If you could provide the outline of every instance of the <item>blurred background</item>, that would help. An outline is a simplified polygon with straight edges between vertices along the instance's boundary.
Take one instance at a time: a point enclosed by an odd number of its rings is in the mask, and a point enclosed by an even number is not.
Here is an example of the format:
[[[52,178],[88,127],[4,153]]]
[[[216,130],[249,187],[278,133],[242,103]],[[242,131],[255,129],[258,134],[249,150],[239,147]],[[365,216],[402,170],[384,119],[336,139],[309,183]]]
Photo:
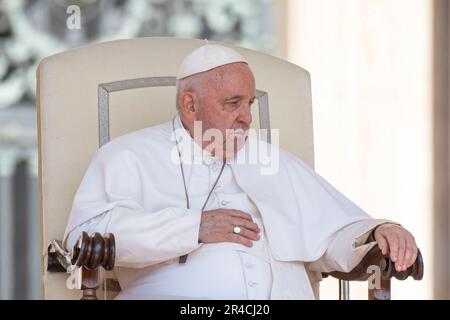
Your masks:
[[[450,299],[449,145],[450,3],[446,0],[160,0],[0,0],[0,299],[40,299],[40,245],[39,195],[37,180],[37,160],[35,100],[35,75],[37,63],[46,56],[86,44],[111,40],[147,36],[172,36],[218,40],[271,54],[301,66],[312,74],[316,171],[374,217],[398,221],[415,235],[425,260],[425,275],[422,281],[392,281],[392,295],[394,299]],[[322,282],[321,298],[338,299],[338,280],[327,279]],[[66,10],[71,5],[78,5],[81,11],[81,29],[70,29],[66,23],[70,14]],[[367,283],[351,283],[350,298],[367,299]]]

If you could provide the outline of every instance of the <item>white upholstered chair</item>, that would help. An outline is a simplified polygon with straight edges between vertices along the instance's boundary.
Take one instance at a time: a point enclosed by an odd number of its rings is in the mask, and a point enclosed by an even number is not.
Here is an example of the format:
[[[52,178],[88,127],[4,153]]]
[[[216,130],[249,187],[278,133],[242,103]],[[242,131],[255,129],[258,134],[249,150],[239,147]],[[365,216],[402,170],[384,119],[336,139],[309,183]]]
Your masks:
[[[37,96],[39,163],[39,177],[41,201],[42,239],[42,291],[44,299],[80,299],[81,292],[66,289],[67,274],[47,271],[47,247],[52,239],[62,239],[75,193],[93,155],[102,144],[122,134],[170,120],[175,113],[175,76],[180,63],[186,54],[203,44],[203,40],[168,38],[138,38],[90,45],[51,56],[41,61],[37,73]],[[243,48],[231,46],[246,57],[255,75],[258,102],[253,105],[254,126],[262,128],[276,128],[280,130],[280,146],[298,156],[311,166],[314,166],[313,130],[310,74],[298,66],[272,56]],[[319,288],[313,279],[315,289]]]

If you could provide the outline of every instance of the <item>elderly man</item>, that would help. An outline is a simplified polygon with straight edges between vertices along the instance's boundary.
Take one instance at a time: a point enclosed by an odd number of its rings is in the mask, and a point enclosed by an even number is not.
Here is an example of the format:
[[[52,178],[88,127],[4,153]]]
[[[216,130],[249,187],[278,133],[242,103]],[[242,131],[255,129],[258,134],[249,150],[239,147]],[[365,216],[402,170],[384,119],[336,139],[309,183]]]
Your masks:
[[[339,271],[347,272],[357,265],[368,251],[376,245],[395,262],[397,270],[406,270],[416,259],[417,249],[413,236],[401,226],[386,220],[374,220],[335,189],[297,157],[248,135],[252,119],[250,107],[255,99],[255,80],[246,59],[233,50],[222,46],[206,44],[190,53],[181,64],[177,78],[177,116],[170,122],[124,135],[103,146],[94,157],[76,194],[65,236],[66,247],[72,247],[82,231],[115,233],[117,246],[116,273],[122,288],[118,299],[315,299],[315,293],[310,280],[320,280],[320,272]],[[269,152],[271,161],[277,161],[276,171],[263,174],[263,163],[246,158],[252,145]]]

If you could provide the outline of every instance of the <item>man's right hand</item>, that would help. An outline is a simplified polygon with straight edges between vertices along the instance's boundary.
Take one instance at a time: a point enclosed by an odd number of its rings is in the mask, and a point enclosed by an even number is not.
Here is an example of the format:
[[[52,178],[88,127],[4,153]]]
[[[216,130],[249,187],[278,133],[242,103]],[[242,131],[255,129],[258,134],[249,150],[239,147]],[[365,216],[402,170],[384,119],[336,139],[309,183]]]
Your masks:
[[[257,224],[254,223],[250,214],[238,210],[228,209],[218,209],[214,210],[202,212],[199,233],[199,243],[208,243],[231,242],[238,243],[250,247],[253,245],[252,241],[260,239],[260,230]],[[240,234],[233,233],[233,229],[237,226],[241,228]]]

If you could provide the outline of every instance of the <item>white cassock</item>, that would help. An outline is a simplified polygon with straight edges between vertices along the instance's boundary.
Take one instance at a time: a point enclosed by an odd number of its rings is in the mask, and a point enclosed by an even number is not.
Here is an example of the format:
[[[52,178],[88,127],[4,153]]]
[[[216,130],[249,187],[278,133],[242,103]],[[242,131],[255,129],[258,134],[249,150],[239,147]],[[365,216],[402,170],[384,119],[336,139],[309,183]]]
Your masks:
[[[262,141],[247,139],[261,147],[279,151],[279,169],[275,175],[261,175],[262,164],[244,164],[241,158],[245,157],[243,148],[232,161],[228,161],[205,210],[221,208],[236,209],[249,213],[261,229],[261,238],[250,248],[234,243],[198,244],[198,237],[202,206],[220,171],[222,163],[210,157],[194,142],[177,117],[175,122],[176,136],[181,145],[183,164],[191,208],[186,210],[186,200],[180,166],[174,159],[177,154],[173,134],[172,121],[157,126],[136,131],[117,138],[100,148],[91,163],[76,194],[65,235],[66,247],[72,247],[82,231],[114,233],[117,247],[115,272],[122,288],[119,299],[310,299],[317,298],[317,293],[310,281],[320,280],[320,272],[339,271],[347,272],[353,269],[376,243],[366,243],[371,231],[378,225],[389,221],[373,219],[329,184],[302,161],[294,156]],[[178,257],[190,253],[185,264],[178,263]]]

